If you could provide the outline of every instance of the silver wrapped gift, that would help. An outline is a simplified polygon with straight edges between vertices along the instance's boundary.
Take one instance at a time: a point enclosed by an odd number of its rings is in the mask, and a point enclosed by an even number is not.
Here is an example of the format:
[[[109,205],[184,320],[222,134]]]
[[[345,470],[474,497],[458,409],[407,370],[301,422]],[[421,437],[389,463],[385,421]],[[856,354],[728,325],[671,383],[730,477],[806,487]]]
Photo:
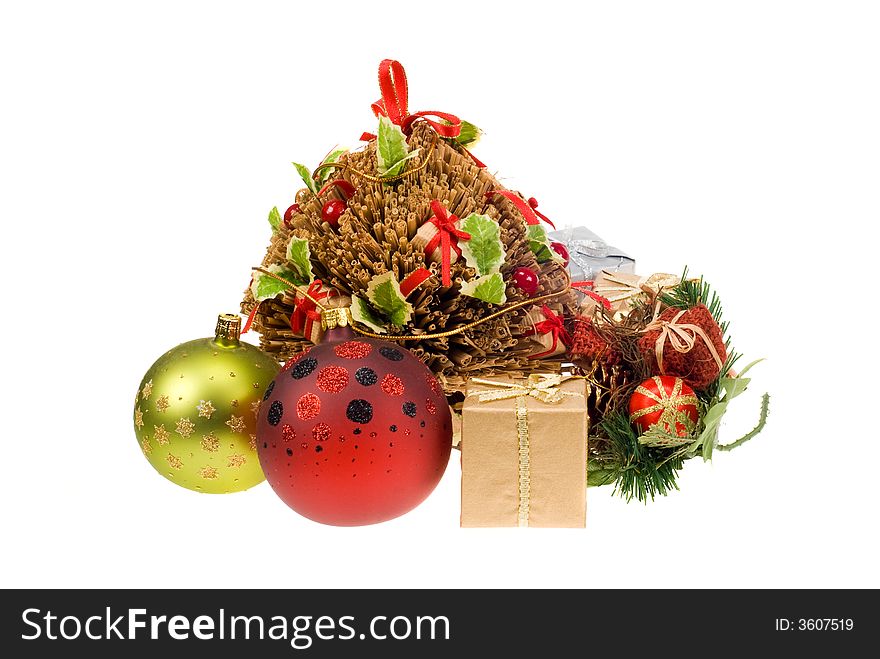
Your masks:
[[[549,239],[564,244],[570,256],[568,268],[573,282],[592,281],[599,275],[600,271],[634,273],[635,267],[635,260],[620,249],[609,245],[600,237],[585,227],[575,227],[549,232]]]

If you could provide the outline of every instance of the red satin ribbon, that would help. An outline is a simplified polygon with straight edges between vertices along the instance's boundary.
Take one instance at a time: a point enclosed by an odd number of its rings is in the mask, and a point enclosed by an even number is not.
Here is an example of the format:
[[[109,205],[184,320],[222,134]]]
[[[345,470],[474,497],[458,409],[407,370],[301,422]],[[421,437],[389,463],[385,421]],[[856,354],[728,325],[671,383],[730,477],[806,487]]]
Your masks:
[[[290,319],[291,328],[294,333],[309,338],[305,335],[309,327],[309,321],[314,322],[320,322],[321,318],[321,314],[317,309],[316,302],[305,296],[296,295],[294,302],[295,308]],[[318,301],[335,296],[336,292],[332,290],[322,291],[322,284],[321,280],[317,279],[311,283],[307,289],[307,293],[313,298]]]
[[[401,127],[405,134],[409,134],[413,123],[418,119],[425,119],[441,137],[453,138],[458,136],[461,131],[461,120],[456,116],[449,113],[431,110],[409,113],[408,106],[408,90],[406,74],[401,64],[397,60],[385,59],[380,63],[378,73],[379,85],[382,98],[370,106],[377,117],[386,116],[395,124]],[[450,123],[442,123],[426,117],[434,117]]]
[[[459,239],[468,240],[472,237],[469,233],[459,230],[455,225],[459,218],[455,215],[448,213],[447,209],[437,200],[432,200],[431,207],[434,214],[428,221],[436,226],[438,232],[426,245],[424,250],[426,254],[431,254],[439,244],[441,251],[441,262],[442,284],[446,287],[451,286],[451,250],[455,250],[457,255],[461,257],[461,251],[457,243]]]
[[[596,293],[592,289],[595,283],[591,281],[583,281],[581,282],[571,282],[570,286],[578,290],[601,305],[607,310],[611,310],[611,303],[609,299]]]
[[[318,195],[319,197],[330,188],[338,187],[343,194],[343,196],[347,199],[354,195],[357,189],[349,182],[343,179],[335,179],[329,181],[319,190]]]
[[[487,199],[491,199],[494,195],[501,195],[511,201],[522,215],[528,225],[538,225],[540,222],[539,218],[555,229],[553,222],[543,214],[535,210],[538,205],[537,200],[533,197],[527,201],[523,199],[516,193],[508,190],[495,190],[486,193]]]
[[[530,359],[535,359],[551,355],[556,351],[560,339],[565,347],[570,347],[572,343],[572,339],[565,327],[563,317],[556,314],[545,304],[541,310],[547,320],[534,324],[534,329],[529,331],[526,335],[543,334],[552,333],[552,345],[547,351],[537,354],[529,356]]]
[[[423,283],[432,276],[431,272],[427,269],[423,267],[417,269],[408,275],[401,281],[400,286],[401,294],[406,298]]]
[[[256,315],[259,309],[260,303],[256,303],[250,313],[242,330],[242,334],[246,333],[250,330],[253,323]]]

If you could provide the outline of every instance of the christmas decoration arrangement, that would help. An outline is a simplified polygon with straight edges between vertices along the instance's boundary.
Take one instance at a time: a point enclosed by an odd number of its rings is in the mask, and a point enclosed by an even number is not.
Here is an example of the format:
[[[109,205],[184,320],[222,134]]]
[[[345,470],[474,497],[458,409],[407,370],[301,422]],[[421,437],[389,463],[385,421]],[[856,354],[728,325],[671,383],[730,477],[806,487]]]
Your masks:
[[[327,525],[350,526],[383,522],[412,510],[432,492],[447,468],[455,431],[462,464],[462,526],[584,526],[587,486],[610,485],[627,500],[647,501],[677,488],[677,474],[689,459],[736,448],[760,432],[767,417],[768,397],[764,395],[758,426],[737,441],[720,443],[719,426],[729,403],[747,389],[751,364],[740,371],[717,296],[702,279],[664,274],[636,276],[633,260],[582,226],[557,231],[534,197],[505,187],[472,152],[481,130],[447,111],[410,111],[406,74],[398,62],[384,59],[379,68],[380,99],[371,105],[376,122],[356,149],[333,148],[314,167],[293,163],[303,185],[285,211],[270,210],[271,241],[260,266],[253,268],[241,307],[249,329],[259,334],[260,349],[240,341],[239,316],[220,316],[214,338],[191,341],[169,351],[144,376],[135,399],[135,433],[144,455],[162,475],[186,488],[210,493],[237,492],[265,480],[282,501],[299,514]]]

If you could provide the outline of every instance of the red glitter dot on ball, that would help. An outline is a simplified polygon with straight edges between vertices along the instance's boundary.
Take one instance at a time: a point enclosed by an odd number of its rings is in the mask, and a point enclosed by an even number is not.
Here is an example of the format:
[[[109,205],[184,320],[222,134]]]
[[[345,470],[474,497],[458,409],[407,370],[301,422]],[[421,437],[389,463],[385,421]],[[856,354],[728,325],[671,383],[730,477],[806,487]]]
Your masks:
[[[306,393],[300,397],[296,404],[297,416],[302,420],[307,420],[315,417],[320,413],[321,405],[319,397],[313,393]]]
[[[432,400],[428,399],[425,404],[426,411],[430,414],[435,414],[437,410],[436,406]]]
[[[405,389],[403,382],[400,378],[392,374],[387,374],[383,379],[380,386],[384,393],[391,396],[399,396],[403,394]]]
[[[372,346],[367,343],[359,341],[348,341],[334,347],[334,352],[338,357],[348,359],[362,359],[368,356],[372,350]]]
[[[282,437],[285,442],[291,441],[295,438],[296,434],[291,425],[289,424],[284,424],[282,427]]]
[[[432,375],[428,375],[426,380],[433,393],[438,395],[442,395],[443,391],[441,386],[437,378]]]
[[[325,423],[319,423],[314,426],[312,432],[313,438],[317,441],[321,442],[325,441],[330,437],[331,429],[329,425]]]
[[[349,376],[348,372],[345,368],[337,366],[329,366],[322,368],[317,377],[317,387],[322,391],[328,393],[337,393],[343,390],[348,384],[349,380]]]

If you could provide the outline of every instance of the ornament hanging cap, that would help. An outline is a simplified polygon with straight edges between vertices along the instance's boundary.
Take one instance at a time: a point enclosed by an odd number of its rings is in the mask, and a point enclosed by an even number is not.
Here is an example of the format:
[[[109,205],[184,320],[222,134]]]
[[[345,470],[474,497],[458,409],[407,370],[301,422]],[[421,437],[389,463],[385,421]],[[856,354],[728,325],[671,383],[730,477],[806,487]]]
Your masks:
[[[220,314],[218,317],[215,332],[215,341],[222,343],[238,343],[240,339],[241,329],[241,319],[239,315],[235,314]]]

